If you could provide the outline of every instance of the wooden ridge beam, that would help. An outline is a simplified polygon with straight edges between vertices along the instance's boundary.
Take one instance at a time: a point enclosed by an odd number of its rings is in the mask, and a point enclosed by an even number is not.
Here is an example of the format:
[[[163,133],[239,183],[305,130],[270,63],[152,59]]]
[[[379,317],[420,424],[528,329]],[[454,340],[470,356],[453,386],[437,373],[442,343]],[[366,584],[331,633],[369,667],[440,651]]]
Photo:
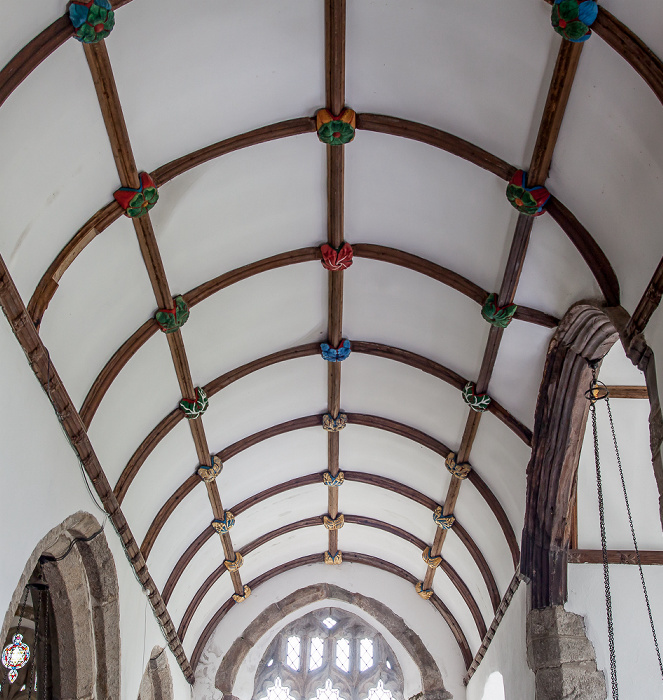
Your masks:
[[[182,671],[189,682],[193,683],[193,672],[162,597],[150,574],[145,561],[93,448],[84,425],[56,370],[53,366],[47,349],[41,340],[4,262],[0,255],[0,304],[16,338],[23,350],[37,379],[46,393],[69,441],[122,542],[130,563],[147,594],[153,610]]]
[[[83,45],[122,187],[136,188],[141,185],[109,58],[104,40],[97,43]],[[173,305],[173,298],[168,282],[149,212],[145,212],[139,217],[132,218],[141,253],[150,281],[158,309],[170,309]],[[181,330],[166,335],[182,397],[190,400],[197,395],[192,378]],[[201,417],[188,421],[192,437],[200,464],[208,467],[213,464]],[[218,485],[215,480],[205,483],[214,520],[223,520],[225,516]],[[235,555],[230,533],[220,533],[220,540],[225,559],[233,562]],[[236,594],[243,595],[244,589],[239,571],[233,570],[230,574]]]
[[[345,58],[346,0],[325,0],[325,51],[326,107],[334,115],[340,115],[345,103]],[[335,249],[339,249],[344,240],[344,145],[326,145],[327,167],[327,244]],[[328,328],[327,341],[332,348],[337,348],[342,340],[343,302],[343,270],[328,271]],[[336,419],[340,411],[341,362],[328,362],[328,413]],[[339,432],[328,432],[328,471],[335,477],[339,471]],[[339,498],[338,487],[328,486],[328,512],[331,519],[339,515]],[[328,549],[331,554],[337,553],[339,532],[335,529],[328,532]]]
[[[484,619],[475,600],[466,584],[453,567],[444,560],[440,566],[447,575],[469,609],[481,638],[483,639],[487,631]],[[260,536],[239,550],[244,558],[261,546],[281,536],[305,528],[319,526],[323,516],[314,516],[284,525]],[[407,531],[385,522],[373,518],[350,514],[345,516],[345,522],[351,524],[374,528],[393,535],[411,544],[423,552],[427,544]],[[221,565],[210,574],[194,595],[186,609],[178,628],[178,635],[184,640],[190,623],[200,604],[212,587],[225,573],[225,566]]]
[[[615,385],[607,385],[606,387],[609,393],[609,398],[620,399],[648,399],[649,395],[647,386]]]
[[[559,50],[540,124],[529,170],[531,174],[529,185],[542,185],[547,177],[580,55],[580,49],[567,47],[563,41]],[[505,306],[513,303],[527,252],[535,218],[519,213],[498,297],[498,305]],[[505,328],[491,327],[475,388],[475,394],[487,393]],[[457,454],[457,462],[462,463],[468,462],[479,426],[482,413],[469,409],[464,431]],[[443,515],[453,515],[463,482],[452,476],[443,507]],[[498,519],[509,544],[516,567],[520,554],[516,543],[508,537],[507,532],[511,529],[507,518],[500,513]],[[431,556],[437,556],[441,554],[448,530],[443,528],[437,528],[431,548]],[[435,573],[434,569],[427,570],[423,588],[431,588]],[[483,483],[473,470],[469,476],[474,478],[475,485]]]
[[[369,555],[352,552],[343,552],[344,563],[358,563],[388,572],[401,578],[414,585],[417,581],[410,573],[390,562]],[[462,629],[454,617],[438,596],[434,594],[430,600],[432,604],[444,618],[456,640],[467,668],[472,663],[472,654]],[[291,561],[285,562],[253,579],[248,585],[254,590],[260,585],[281,574],[300,567],[323,562],[322,555],[318,554],[311,554]],[[234,600],[230,597],[212,617],[198,639],[192,654],[192,665],[195,670],[205,647],[213,632],[228,612],[235,604]]]

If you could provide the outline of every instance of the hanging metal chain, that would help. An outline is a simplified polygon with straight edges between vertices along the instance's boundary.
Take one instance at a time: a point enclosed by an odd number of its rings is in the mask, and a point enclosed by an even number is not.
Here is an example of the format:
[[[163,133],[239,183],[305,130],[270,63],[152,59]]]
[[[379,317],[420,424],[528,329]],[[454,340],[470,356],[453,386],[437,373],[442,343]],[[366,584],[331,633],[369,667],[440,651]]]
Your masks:
[[[606,396],[606,404],[617,462],[627,513],[640,577],[654,643],[660,671],[663,679],[663,665],[653,619],[651,607],[642,567],[640,554],[636,538],[631,511],[628,498],[620,455],[616,435],[609,399]]]
[[[613,700],[618,700],[618,690],[617,677],[611,595],[610,588],[604,505],[600,464],[598,433],[595,403],[603,397],[599,394],[596,376],[596,368],[592,366],[592,381],[587,396],[590,402],[589,408],[592,418],[592,423],[595,459],[600,529],[602,549],[604,582],[608,633],[612,694]]]
[[[34,621],[35,625],[34,634],[33,656],[32,661],[30,675],[28,682],[28,696],[27,700],[31,700],[33,690],[35,683],[37,660],[37,649],[39,629],[39,617],[41,612],[40,597],[37,595],[37,604],[34,609]]]

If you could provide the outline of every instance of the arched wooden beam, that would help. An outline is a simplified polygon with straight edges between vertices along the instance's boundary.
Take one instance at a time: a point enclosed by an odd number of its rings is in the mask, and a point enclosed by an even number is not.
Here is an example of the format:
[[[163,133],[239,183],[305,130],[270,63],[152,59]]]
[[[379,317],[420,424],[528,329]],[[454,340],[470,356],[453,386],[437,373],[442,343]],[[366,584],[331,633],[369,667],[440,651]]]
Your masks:
[[[566,234],[581,255],[592,272],[600,287],[609,306],[618,306],[620,302],[620,288],[617,276],[606,255],[595,240],[567,207],[562,204],[557,198],[551,196],[546,206],[546,210]]]
[[[419,123],[395,117],[368,113],[357,113],[356,118],[356,127],[361,129],[411,139],[439,148],[470,162],[490,172],[507,181],[516,173],[516,168],[496,156],[473,144],[449,133],[436,128]]]
[[[414,586],[416,582],[416,578],[406,571],[390,562],[365,554],[350,552],[343,552],[343,563],[357,563],[379,569],[395,575],[409,582]],[[472,664],[472,655],[462,629],[452,614],[435,593],[429,600],[443,617],[449,626],[457,642],[467,669]],[[282,564],[260,575],[248,583],[252,591],[260,585],[281,574],[299,567],[322,562],[322,554],[312,554]],[[213,632],[228,612],[236,604],[231,597],[213,616],[203,631],[196,644],[191,659],[191,664],[194,672],[204,648]]]
[[[453,271],[419,256],[397,249],[375,244],[353,243],[353,250],[355,257],[377,260],[400,266],[430,277],[456,290],[482,306],[486,300],[488,292],[464,277]],[[550,328],[555,328],[560,320],[555,317],[533,308],[519,305],[515,315],[517,319]]]
[[[347,413],[348,423],[379,429],[396,434],[413,441],[435,452],[445,460],[450,451],[447,446],[423,432],[400,422],[378,416],[365,414]],[[313,415],[281,423],[253,434],[234,443],[217,454],[223,462],[250,447],[274,436],[302,428],[321,426],[321,416]],[[147,559],[159,533],[179,502],[192,491],[196,484],[200,481],[198,476],[193,474],[175,492],[162,507],[150,526],[141,546],[142,555]],[[520,554],[515,534],[508,518],[499,501],[486,484],[473,469],[468,477],[494,514],[501,527],[514,560],[514,566],[518,565]]]
[[[281,138],[315,131],[315,118],[303,117],[277,123],[228,138],[180,158],[160,167],[151,174],[158,186],[162,185],[183,172],[217,157],[240,149]],[[40,280],[28,304],[28,311],[34,323],[38,327],[49,304],[57,289],[59,281],[66,270],[89,243],[122,215],[123,211],[117,202],[112,201],[97,212],[83,225],[61,251]]]
[[[475,600],[466,584],[453,567],[447,562],[443,560],[440,566],[445,572],[463,599],[471,613],[477,627],[480,639],[484,638],[487,630],[483,617]],[[308,527],[321,526],[322,516],[315,516],[290,523],[262,535],[238,550],[244,558],[261,546],[283,535]],[[375,528],[391,534],[411,544],[422,551],[427,547],[426,543],[405,530],[391,524],[372,518],[348,514],[343,514],[346,523]],[[215,571],[210,574],[198,590],[187,607],[178,628],[178,634],[181,640],[185,638],[189,625],[198,607],[211,588],[227,570],[223,562]]]
[[[532,454],[527,469],[527,490],[525,519],[522,536],[523,553],[520,571],[531,580],[531,606],[537,609],[566,603],[567,558],[570,542],[569,511],[589,405],[584,393],[588,389],[591,377],[589,362],[601,360],[619,337],[616,328],[603,310],[586,303],[577,303],[567,312],[550,344],[536,406]]]
[[[482,305],[488,293],[470,281],[452,271],[417,256],[392,248],[369,244],[357,244],[353,247],[356,256],[396,264],[428,276],[464,294]],[[320,248],[308,247],[279,254],[254,262],[223,274],[202,284],[183,295],[190,308],[231,285],[266,271],[321,258]],[[152,318],[143,324],[112,356],[95,380],[83,403],[80,413],[87,428],[111,384],[129,360],[158,330],[157,322]],[[519,305],[515,318],[551,328],[557,325],[558,319],[535,309]],[[531,439],[531,432],[507,413],[497,404],[492,405],[491,411],[508,424],[507,416],[512,418],[510,425],[528,444]],[[423,369],[436,363],[427,361],[412,365]],[[447,376],[460,377],[446,369]],[[416,357],[410,352],[409,357]]]
[[[411,487],[386,477],[355,471],[343,471],[348,482],[362,483],[391,491],[422,505],[432,511],[438,504],[432,499]],[[495,612],[500,603],[500,596],[496,582],[488,564],[480,549],[458,520],[452,529],[471,555],[480,571],[486,586]],[[278,494],[302,487],[321,483],[321,474],[314,473],[309,475],[295,478],[264,490],[253,495],[229,509],[236,516],[256,505]],[[189,564],[208,539],[215,533],[209,525],[192,543],[180,558],[168,578],[163,590],[164,602],[168,602],[176,585]]]
[[[356,352],[393,360],[424,371],[450,384],[460,390],[465,386],[466,380],[456,373],[442,365],[417,354],[390,346],[362,341],[353,341],[353,347]],[[184,417],[180,409],[174,409],[154,428],[137,449],[123,471],[115,487],[115,494],[121,504],[130,485],[147,458],[160,442]],[[209,382],[204,388],[210,398],[232,383],[256,371],[280,362],[317,354],[319,350],[319,343],[309,343],[265,356],[234,369]],[[492,401],[489,410],[529,446],[531,442],[531,432],[496,401]],[[95,402],[100,399],[99,392],[106,390],[102,387],[95,394],[95,399],[85,403],[91,410]],[[112,358],[110,362],[116,367],[120,366],[121,360]]]

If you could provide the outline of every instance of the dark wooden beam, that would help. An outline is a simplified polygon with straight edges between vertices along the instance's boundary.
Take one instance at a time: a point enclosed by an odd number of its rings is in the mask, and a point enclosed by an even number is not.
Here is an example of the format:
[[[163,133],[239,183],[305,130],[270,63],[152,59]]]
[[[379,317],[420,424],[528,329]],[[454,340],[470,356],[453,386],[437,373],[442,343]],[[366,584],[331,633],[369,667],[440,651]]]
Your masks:
[[[603,564],[603,554],[601,550],[579,549],[570,549],[568,553],[568,563],[573,564]],[[619,564],[638,565],[638,556],[634,550],[607,550],[609,564]],[[645,550],[639,550],[640,562],[643,565],[663,565],[663,551]]]
[[[654,312],[660,304],[663,293],[663,257],[659,263],[649,284],[646,289],[625,329],[625,337],[631,339],[635,334],[643,332]]]
[[[344,562],[361,564],[386,571],[403,579],[414,585],[417,581],[410,573],[391,563],[378,558],[363,554],[350,552],[343,552]],[[467,668],[472,663],[472,655],[462,629],[451,613],[438,596],[433,595],[430,600],[432,604],[441,614],[449,626],[457,642]],[[192,655],[192,665],[195,670],[203,650],[212,634],[230,609],[236,604],[230,597],[212,617],[198,639]],[[283,573],[300,567],[323,562],[320,554],[312,554],[282,564],[250,581],[248,585],[253,590],[263,583]]]
[[[0,255],[0,305],[39,382],[46,393],[53,407],[72,448],[76,454],[113,524],[139,581],[146,591],[155,615],[163,629],[169,645],[188,681],[193,683],[193,673],[164,602],[150,574],[144,559],[92,446],[82,421],[50,359],[48,351],[42,342],[3,260]]]
[[[619,399],[648,399],[649,397],[647,386],[612,385],[608,385],[606,388],[608,389],[610,398]]]

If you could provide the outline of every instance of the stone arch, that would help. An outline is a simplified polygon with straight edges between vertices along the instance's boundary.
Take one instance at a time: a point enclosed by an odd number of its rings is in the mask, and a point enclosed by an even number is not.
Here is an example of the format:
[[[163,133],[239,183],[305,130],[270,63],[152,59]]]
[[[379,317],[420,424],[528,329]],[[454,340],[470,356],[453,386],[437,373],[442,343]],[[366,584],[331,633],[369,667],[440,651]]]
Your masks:
[[[174,696],[172,676],[166,653],[164,648],[157,645],[153,648],[142,679],[138,696],[138,700],[173,700]]]
[[[418,668],[421,677],[422,691],[419,700],[444,700],[453,696],[446,691],[440,671],[434,659],[419,636],[397,615],[387,606],[376,599],[357,593],[353,593],[336,585],[323,583],[311,585],[300,589],[268,607],[249,624],[233,643],[223,658],[215,677],[215,687],[224,694],[224,700],[234,700],[233,690],[238,672],[248,653],[257,641],[288,615],[312,603],[334,600],[339,600],[357,607],[376,619],[393,635],[399,640]]]
[[[106,700],[120,700],[120,659],[119,592],[115,563],[104,533],[97,519],[88,513],[78,512],[50,531],[39,543],[29,558],[6,614],[2,630],[4,636],[9,629],[25,587],[36,568],[40,564],[43,580],[48,586],[57,633],[59,694],[62,700],[78,698],[102,698]]]

